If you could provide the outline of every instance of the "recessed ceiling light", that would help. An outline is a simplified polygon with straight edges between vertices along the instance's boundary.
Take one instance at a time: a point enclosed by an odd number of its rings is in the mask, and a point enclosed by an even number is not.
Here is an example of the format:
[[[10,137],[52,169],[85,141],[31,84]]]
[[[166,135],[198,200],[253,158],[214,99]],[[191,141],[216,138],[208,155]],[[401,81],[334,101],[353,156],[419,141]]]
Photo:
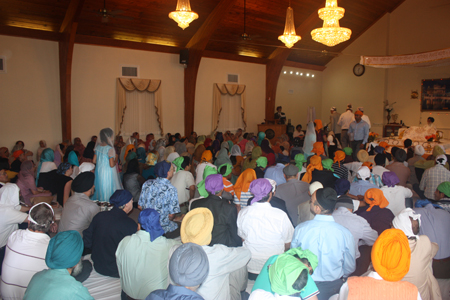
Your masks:
[[[290,71],[290,74],[293,74],[293,71]]]
[[[286,72],[288,71],[284,71],[284,74],[288,73]]]
[[[303,73],[300,73],[300,76],[303,76]]]
[[[316,75],[312,74],[312,78],[313,77]]]
[[[310,76],[310,74],[308,72],[306,76]]]
[[[299,72],[296,72],[296,75],[299,75]]]

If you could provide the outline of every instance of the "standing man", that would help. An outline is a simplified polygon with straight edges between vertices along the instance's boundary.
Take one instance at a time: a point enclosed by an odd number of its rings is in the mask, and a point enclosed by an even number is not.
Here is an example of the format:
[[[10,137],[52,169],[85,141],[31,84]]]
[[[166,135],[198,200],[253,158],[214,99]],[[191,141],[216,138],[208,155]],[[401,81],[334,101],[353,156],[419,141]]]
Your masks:
[[[362,107],[358,107],[357,110],[362,112],[363,113],[362,120],[366,122],[366,124],[367,122],[369,126],[369,130],[371,127],[371,123],[369,118],[368,115],[364,114],[364,108]],[[355,121],[355,119],[353,116],[352,121]]]
[[[277,110],[274,115],[274,119],[278,119],[280,120],[280,124],[285,124],[286,120],[286,116],[284,112],[282,112],[282,106],[278,106],[277,109]]]
[[[332,106],[330,110],[330,123],[329,130],[334,132],[336,138],[340,141],[341,139],[341,126],[338,124],[341,114],[337,112],[336,107]]]
[[[312,278],[315,282],[320,292],[317,299],[322,300],[329,299],[331,295],[337,294],[345,280],[345,278],[354,272],[356,267],[356,248],[354,239],[350,231],[341,225],[335,222],[332,213],[335,209],[337,198],[337,194],[335,190],[327,187],[314,192],[311,199],[310,209],[315,215],[314,219],[300,224],[296,227],[290,249],[299,247],[309,250],[316,255],[319,261],[318,266],[312,275]]]
[[[369,137],[369,126],[366,122],[362,120],[363,113],[359,110],[355,112],[355,121],[352,122],[349,127],[348,134],[350,137],[350,144],[353,151],[353,158],[356,162],[357,158],[357,154],[360,149],[364,149]]]
[[[341,141],[342,148],[348,147],[349,145],[348,134],[348,130],[353,118],[352,105],[348,104],[346,111],[346,112],[340,115],[339,119],[337,124],[340,126],[341,130],[341,138],[340,143]]]

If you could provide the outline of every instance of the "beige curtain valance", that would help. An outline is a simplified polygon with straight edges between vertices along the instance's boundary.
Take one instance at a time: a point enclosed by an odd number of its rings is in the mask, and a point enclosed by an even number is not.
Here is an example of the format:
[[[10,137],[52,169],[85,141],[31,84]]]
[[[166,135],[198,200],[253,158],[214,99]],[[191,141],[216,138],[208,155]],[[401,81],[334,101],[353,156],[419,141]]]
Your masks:
[[[244,125],[243,131],[245,131],[247,126],[246,121],[246,116],[245,93],[246,87],[245,85],[231,84],[214,84],[213,89],[214,89],[213,94],[213,106],[212,125],[213,133],[217,130],[219,122],[220,114],[222,110],[222,103],[221,96],[228,94],[232,96],[237,95],[241,95],[241,110],[242,118]]]
[[[118,101],[116,113],[116,126],[115,131],[119,136],[120,132],[120,129],[123,123],[123,120],[126,109],[126,91],[132,91],[137,90],[142,92],[146,91],[155,94],[155,107],[158,121],[161,132],[161,135],[163,135],[163,130],[162,103],[161,84],[161,80],[140,79],[122,78],[117,78],[117,99]]]

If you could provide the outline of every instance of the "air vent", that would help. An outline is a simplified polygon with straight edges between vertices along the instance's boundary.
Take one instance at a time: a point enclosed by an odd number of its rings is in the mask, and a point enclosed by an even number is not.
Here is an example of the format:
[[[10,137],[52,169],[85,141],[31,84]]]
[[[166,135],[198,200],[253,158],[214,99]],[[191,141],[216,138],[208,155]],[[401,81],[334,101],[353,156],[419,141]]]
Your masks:
[[[229,83],[239,83],[239,75],[237,74],[228,74],[227,77],[228,78],[227,81]]]
[[[121,75],[123,77],[139,77],[138,74],[139,69],[138,66],[122,66],[122,70]]]
[[[6,61],[5,57],[1,56],[0,57],[0,73],[6,73]]]

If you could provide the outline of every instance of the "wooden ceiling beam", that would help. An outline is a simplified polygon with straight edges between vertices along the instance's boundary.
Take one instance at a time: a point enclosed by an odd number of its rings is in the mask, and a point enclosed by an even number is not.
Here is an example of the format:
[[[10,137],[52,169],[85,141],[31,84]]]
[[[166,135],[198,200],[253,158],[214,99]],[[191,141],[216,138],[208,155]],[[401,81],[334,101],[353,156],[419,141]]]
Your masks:
[[[284,48],[278,48],[272,52],[266,65],[266,90],[265,113],[265,119],[270,120],[274,119],[276,91],[278,84],[279,77],[282,69],[285,64],[288,57],[292,50],[286,47]],[[310,34],[310,28],[314,26],[318,19],[318,9],[324,6],[324,1],[320,1],[320,5],[296,28],[297,35],[303,36]],[[301,43],[301,40],[298,42]]]
[[[60,82],[61,121],[62,129],[62,141],[71,140],[71,77],[73,52],[78,22],[78,18],[85,0],[71,0],[64,19],[61,25],[60,30],[62,37],[59,42],[59,60]]]
[[[58,41],[60,40],[62,36],[61,34],[56,32],[48,31],[33,29],[18,27],[8,26],[4,25],[0,25],[0,35],[1,35],[30,38],[37,39],[53,41]]]
[[[189,137],[194,128],[195,96],[197,75],[201,59],[204,51],[211,37],[218,26],[228,13],[233,7],[237,0],[221,0],[210,14],[187,44],[185,48],[189,49],[189,57],[187,66],[184,73],[184,89],[185,111],[184,119],[185,129],[185,135]]]

